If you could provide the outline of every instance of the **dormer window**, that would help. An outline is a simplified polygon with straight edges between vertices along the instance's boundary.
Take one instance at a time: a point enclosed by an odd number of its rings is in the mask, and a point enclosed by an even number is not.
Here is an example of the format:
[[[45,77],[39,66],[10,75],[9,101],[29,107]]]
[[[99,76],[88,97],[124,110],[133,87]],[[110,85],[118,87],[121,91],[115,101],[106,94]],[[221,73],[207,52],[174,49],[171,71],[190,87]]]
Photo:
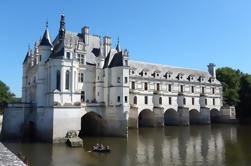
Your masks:
[[[178,80],[182,80],[184,75],[183,73],[178,73],[177,78]]]
[[[204,82],[205,78],[205,76],[201,75],[203,76],[200,76],[198,80],[201,82]]]
[[[138,73],[142,76],[147,76],[148,74],[149,69],[148,71],[148,69],[144,69],[140,72],[142,73]]]
[[[70,52],[66,52],[66,58],[69,59],[70,59],[71,53]]]
[[[194,79],[194,75],[192,74],[191,73],[188,77],[189,82],[190,81],[193,81]]]
[[[210,77],[209,80],[210,83],[214,83],[215,82],[215,78],[214,77]]]
[[[130,74],[132,75],[136,74],[135,73],[136,68],[130,68]]]
[[[159,70],[155,70],[152,75],[154,77],[159,77],[160,73],[160,71]]]
[[[164,76],[166,79],[171,78],[172,72],[166,72]]]
[[[128,60],[124,60],[124,66],[128,66]]]

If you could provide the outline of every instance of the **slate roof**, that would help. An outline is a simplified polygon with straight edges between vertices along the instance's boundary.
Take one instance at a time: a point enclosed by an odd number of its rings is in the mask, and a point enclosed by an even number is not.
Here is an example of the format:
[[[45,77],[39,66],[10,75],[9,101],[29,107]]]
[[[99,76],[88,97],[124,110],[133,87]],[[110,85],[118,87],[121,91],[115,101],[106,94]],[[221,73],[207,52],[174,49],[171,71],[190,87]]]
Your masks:
[[[40,42],[40,46],[48,46],[53,47],[53,46],[50,39],[48,28],[47,27],[42,38]]]
[[[171,66],[157,64],[141,62],[137,61],[129,60],[128,62],[131,69],[135,69],[134,70],[136,74],[142,72],[142,70],[148,69],[150,74],[155,73],[153,72],[157,70],[160,71],[160,76],[162,77],[168,72],[172,73],[170,79],[177,80],[177,75],[181,73],[185,75],[183,75],[184,80],[187,80],[188,82],[188,78],[191,74],[194,75],[194,81],[198,81],[198,79],[202,76],[206,77],[205,78],[205,80],[207,83],[212,76],[208,71],[197,70],[195,69],[186,68]],[[220,84],[220,82],[219,81],[215,79],[215,84]]]

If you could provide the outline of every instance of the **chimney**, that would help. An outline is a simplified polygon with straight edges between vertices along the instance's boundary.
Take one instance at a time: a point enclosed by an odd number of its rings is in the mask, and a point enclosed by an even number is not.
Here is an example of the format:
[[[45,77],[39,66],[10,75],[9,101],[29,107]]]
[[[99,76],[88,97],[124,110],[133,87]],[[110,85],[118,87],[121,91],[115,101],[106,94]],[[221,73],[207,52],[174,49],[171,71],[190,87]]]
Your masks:
[[[88,26],[84,26],[81,30],[85,44],[89,44],[89,27]]]
[[[107,56],[111,49],[111,37],[105,36],[103,38],[104,51],[105,57]]]
[[[216,68],[215,67],[217,66],[213,63],[209,63],[208,67],[208,71],[212,76],[212,77],[216,78]]]

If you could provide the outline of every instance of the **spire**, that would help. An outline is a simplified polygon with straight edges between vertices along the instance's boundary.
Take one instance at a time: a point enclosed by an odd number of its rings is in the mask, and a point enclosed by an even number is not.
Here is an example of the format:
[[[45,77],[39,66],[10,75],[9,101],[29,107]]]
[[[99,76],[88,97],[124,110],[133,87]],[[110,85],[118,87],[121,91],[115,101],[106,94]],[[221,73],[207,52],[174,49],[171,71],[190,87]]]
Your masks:
[[[59,33],[59,38],[62,39],[65,33],[65,18],[64,14],[61,14],[60,24]]]
[[[119,53],[121,50],[119,42],[119,38],[118,36],[116,49]]]
[[[40,46],[48,46],[53,47],[52,43],[51,43],[48,27],[48,20],[46,23],[46,28],[43,36],[41,40],[40,41]]]

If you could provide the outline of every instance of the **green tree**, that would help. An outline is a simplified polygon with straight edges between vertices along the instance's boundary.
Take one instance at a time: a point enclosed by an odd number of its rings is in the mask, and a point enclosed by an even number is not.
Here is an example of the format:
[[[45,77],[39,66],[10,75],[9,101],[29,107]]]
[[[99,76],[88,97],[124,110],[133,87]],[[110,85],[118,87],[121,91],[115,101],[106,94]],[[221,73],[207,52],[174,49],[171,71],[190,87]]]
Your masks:
[[[221,68],[217,69],[216,74],[217,72],[217,79],[222,83],[223,89],[223,104],[226,105],[232,105],[236,106],[239,102],[239,92],[238,94],[240,87],[240,78],[242,73],[238,70],[234,70],[234,69],[227,67],[223,67],[225,68]]]
[[[238,107],[237,107],[240,112],[241,116],[241,118],[251,117],[251,86],[251,75],[247,74],[243,74],[240,80],[240,88],[239,92],[240,100]]]

